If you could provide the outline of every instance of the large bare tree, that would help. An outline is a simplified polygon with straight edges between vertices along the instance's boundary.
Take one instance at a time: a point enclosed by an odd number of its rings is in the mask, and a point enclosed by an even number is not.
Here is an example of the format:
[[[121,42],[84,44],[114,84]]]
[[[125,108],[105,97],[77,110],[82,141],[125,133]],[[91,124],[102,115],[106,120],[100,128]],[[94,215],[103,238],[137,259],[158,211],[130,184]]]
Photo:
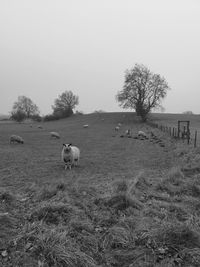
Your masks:
[[[74,95],[72,91],[66,91],[59,95],[59,96],[54,102],[54,106],[52,106],[53,110],[53,114],[58,117],[62,118],[63,117],[67,117],[73,114],[73,110],[75,107],[75,106],[79,104],[79,100],[78,96]]]
[[[141,116],[142,120],[145,121],[149,112],[154,108],[161,107],[161,100],[166,96],[168,88],[170,89],[165,79],[158,74],[153,73],[145,66],[141,64],[135,64],[134,68],[130,70],[126,70],[125,75],[125,80],[124,85],[122,90],[118,92],[116,98],[122,107],[126,109],[129,108],[135,110],[138,116]]]
[[[13,107],[11,113],[12,117],[14,118],[16,114],[24,114],[24,118],[29,118],[36,115],[39,115],[39,110],[36,104],[34,104],[32,100],[29,98],[25,96],[19,96],[17,101],[15,103],[14,101]]]

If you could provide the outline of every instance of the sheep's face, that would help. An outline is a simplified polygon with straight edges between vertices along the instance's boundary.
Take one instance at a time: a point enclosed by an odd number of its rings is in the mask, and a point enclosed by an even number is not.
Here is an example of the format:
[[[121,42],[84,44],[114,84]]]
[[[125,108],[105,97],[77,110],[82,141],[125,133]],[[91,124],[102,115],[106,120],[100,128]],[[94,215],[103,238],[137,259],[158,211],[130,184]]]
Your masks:
[[[71,144],[63,144],[64,153],[70,153],[71,149]]]

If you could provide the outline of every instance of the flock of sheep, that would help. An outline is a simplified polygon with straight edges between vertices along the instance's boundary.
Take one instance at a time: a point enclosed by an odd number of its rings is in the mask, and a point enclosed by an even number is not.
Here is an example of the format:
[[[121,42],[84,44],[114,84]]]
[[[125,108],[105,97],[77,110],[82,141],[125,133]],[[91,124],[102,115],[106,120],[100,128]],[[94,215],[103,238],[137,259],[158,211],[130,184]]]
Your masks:
[[[71,144],[63,144],[62,150],[61,153],[61,160],[64,162],[65,166],[65,170],[69,168],[71,171],[72,166],[78,166],[80,158],[80,150],[78,147],[74,146]],[[15,143],[25,144],[24,143],[24,141],[22,137],[17,135],[11,135],[10,138],[10,144]],[[140,130],[134,138],[138,138],[142,140],[147,139],[148,139],[147,134],[144,132]],[[60,136],[58,132],[56,132],[52,131],[51,133],[50,131],[50,137],[56,139],[60,139]],[[126,129],[125,134],[125,136],[131,138],[131,131],[130,129]],[[120,123],[119,122],[115,128],[115,131],[119,131],[122,124]],[[83,128],[88,128],[89,126],[90,125],[87,124],[83,125]],[[39,125],[39,126],[37,127],[42,129],[43,127]],[[122,137],[124,137],[124,135],[119,136]],[[32,127],[32,125],[29,126]]]
[[[140,130],[136,133],[138,134],[132,136],[131,129],[127,129],[126,128],[124,136],[122,133],[120,136],[121,137],[125,137],[137,139],[142,140],[148,140],[149,138],[150,142],[151,142],[159,144],[161,147],[165,147],[165,145],[162,140],[158,137],[151,131],[147,131],[148,133],[145,132]],[[121,123],[118,123],[116,127],[113,129],[118,132],[120,129],[122,125]],[[115,135],[112,136],[115,137]]]
[[[63,144],[62,150],[61,153],[61,158],[62,160],[65,164],[65,171],[68,167],[71,171],[72,166],[78,166],[80,157],[80,150],[78,147],[74,146],[71,145],[73,144]],[[17,135],[11,135],[9,140],[10,142],[10,144],[15,143],[24,144],[24,141],[22,137]],[[50,137],[56,139],[60,139],[60,136],[58,132],[53,132],[50,132]],[[87,124],[83,125],[83,128],[88,128],[89,126],[90,125]],[[43,127],[39,125],[38,128],[42,129]],[[29,126],[32,128],[32,125]]]

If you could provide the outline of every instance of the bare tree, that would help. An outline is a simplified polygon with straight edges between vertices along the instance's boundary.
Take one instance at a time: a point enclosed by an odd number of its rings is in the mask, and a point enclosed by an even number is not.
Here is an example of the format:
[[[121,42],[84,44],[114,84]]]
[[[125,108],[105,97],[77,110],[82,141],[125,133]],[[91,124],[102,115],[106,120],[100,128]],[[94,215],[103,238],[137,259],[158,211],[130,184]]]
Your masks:
[[[13,118],[20,117],[20,118],[23,117],[22,114],[24,114],[24,119],[25,118],[29,118],[36,115],[39,115],[39,110],[36,104],[34,104],[32,100],[29,98],[25,96],[19,96],[17,101],[15,103],[14,101],[13,107],[11,113]]]
[[[75,106],[79,104],[79,100],[78,96],[74,95],[72,91],[64,91],[54,102],[54,106],[52,106],[53,110],[53,114],[58,117],[60,118],[67,117],[73,114],[73,110],[75,107]]]
[[[143,121],[146,121],[148,113],[154,108],[161,107],[161,100],[166,96],[168,88],[170,89],[167,83],[164,78],[157,74],[152,73],[145,65],[136,64],[134,68],[125,72],[125,80],[123,90],[118,92],[116,96],[117,100],[124,109],[128,108],[135,109],[137,115],[141,117]]]

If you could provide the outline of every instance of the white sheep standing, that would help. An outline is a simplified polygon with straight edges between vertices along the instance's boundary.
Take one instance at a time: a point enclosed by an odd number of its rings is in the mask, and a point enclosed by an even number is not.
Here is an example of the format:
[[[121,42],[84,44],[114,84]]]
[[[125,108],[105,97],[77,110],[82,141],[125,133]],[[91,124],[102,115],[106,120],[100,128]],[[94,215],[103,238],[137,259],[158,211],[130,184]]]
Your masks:
[[[10,138],[10,145],[11,143],[15,143],[15,142],[23,144],[24,142],[23,138],[21,136],[15,135],[11,135]]]
[[[89,126],[90,125],[87,124],[83,125],[83,128],[88,128]]]
[[[118,126],[116,126],[115,129],[115,131],[119,131],[120,127]]]
[[[50,132],[51,137],[57,139],[61,138],[60,137],[59,133],[57,132]]]
[[[63,144],[63,146],[61,154],[62,161],[65,163],[65,171],[68,167],[71,171],[71,167],[74,166],[78,166],[80,157],[80,149],[78,147],[74,146],[71,145],[73,144]]]

